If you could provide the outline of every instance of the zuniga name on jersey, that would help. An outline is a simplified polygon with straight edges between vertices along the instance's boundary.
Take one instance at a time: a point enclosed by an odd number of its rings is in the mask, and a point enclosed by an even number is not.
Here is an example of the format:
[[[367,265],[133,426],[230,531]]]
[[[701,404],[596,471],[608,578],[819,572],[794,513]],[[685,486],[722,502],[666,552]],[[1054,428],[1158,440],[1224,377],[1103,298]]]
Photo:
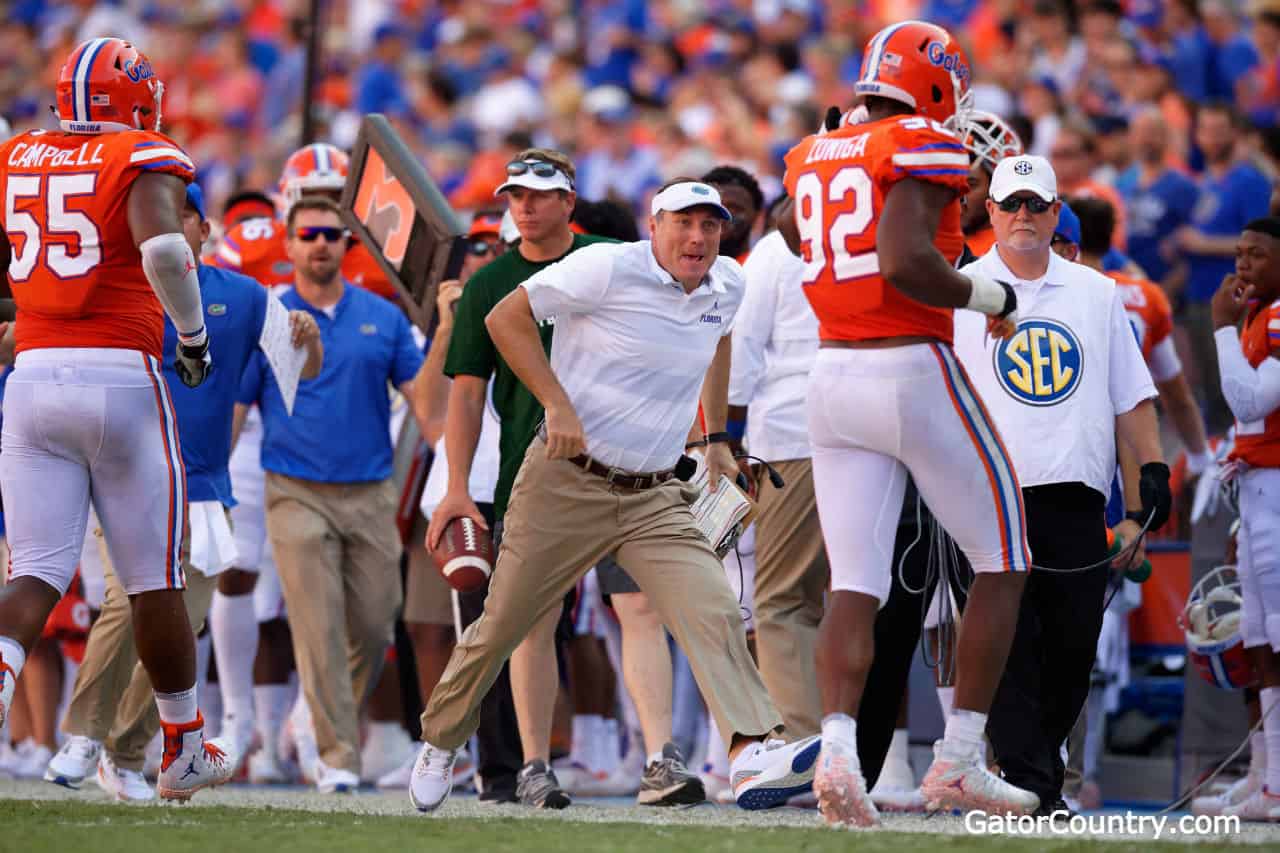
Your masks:
[[[100,165],[104,162],[101,156],[104,144],[100,142],[87,141],[77,149],[62,149],[52,145],[19,143],[14,146],[8,159],[8,166],[18,168],[37,168],[45,166],[81,166]],[[87,154],[91,146],[95,146],[92,154]]]
[[[815,140],[805,159],[805,164],[819,161],[836,160],[864,156],[869,133],[864,133],[853,137]]]

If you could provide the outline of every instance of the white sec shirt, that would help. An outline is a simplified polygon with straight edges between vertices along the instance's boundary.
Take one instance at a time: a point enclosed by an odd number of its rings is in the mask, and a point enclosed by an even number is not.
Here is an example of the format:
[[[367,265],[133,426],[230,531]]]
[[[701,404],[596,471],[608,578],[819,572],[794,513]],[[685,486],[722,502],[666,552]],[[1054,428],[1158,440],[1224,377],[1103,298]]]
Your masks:
[[[704,281],[689,295],[657,261],[650,241],[588,245],[522,282],[538,323],[554,317],[551,365],[583,425],[588,454],[604,464],[636,473],[671,469],[681,456],[696,413],[702,384],[721,337],[729,333],[745,292],[742,268],[733,258],[717,257]]]
[[[1157,394],[1113,279],[1051,253],[1047,272],[1041,280],[1025,281],[1013,275],[994,248],[964,269],[974,269],[1013,286],[1018,299],[1018,332],[1007,342],[987,337],[985,315],[965,310],[955,311],[955,350],[992,417],[1013,462],[1021,487],[1080,481],[1107,496],[1116,470],[1115,418]]]
[[[746,294],[734,326],[729,404],[749,407],[745,439],[750,452],[769,462],[810,458],[811,452],[808,438],[806,405],[808,378],[819,346],[819,324],[802,287],[804,262],[790,252],[780,232],[774,231],[759,240],[742,266],[746,280]]]

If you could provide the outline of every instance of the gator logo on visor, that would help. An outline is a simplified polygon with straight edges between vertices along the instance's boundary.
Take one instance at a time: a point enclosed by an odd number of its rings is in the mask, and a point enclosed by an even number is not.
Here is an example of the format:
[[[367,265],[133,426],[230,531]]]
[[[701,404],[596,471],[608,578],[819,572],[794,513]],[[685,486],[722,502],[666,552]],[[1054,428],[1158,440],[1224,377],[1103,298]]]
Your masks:
[[[1017,332],[1008,341],[1000,341],[993,354],[993,366],[997,379],[1004,390],[1017,400],[1032,406],[1052,406],[1069,399],[1079,386],[1083,368],[1083,356],[1078,337],[1070,328],[1060,322],[1032,317],[1019,323]]]

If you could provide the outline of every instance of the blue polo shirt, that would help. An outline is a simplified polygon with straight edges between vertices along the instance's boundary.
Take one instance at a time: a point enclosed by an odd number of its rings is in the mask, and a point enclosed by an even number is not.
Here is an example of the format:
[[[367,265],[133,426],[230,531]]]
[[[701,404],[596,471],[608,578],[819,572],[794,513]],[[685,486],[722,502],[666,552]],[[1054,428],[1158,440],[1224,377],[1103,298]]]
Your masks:
[[[197,388],[188,388],[177,376],[172,355],[178,346],[176,329],[166,315],[163,370],[175,405],[189,501],[218,501],[228,508],[235,505],[228,468],[231,451],[232,417],[242,375],[258,347],[268,299],[267,290],[251,277],[202,263],[198,274],[213,367],[206,380]]]
[[[1249,221],[1268,215],[1271,185],[1265,175],[1247,162],[1241,162],[1229,169],[1219,181],[1207,172],[1200,182],[1200,194],[1193,212],[1191,224],[1208,236],[1238,236]],[[1230,256],[1188,254],[1188,279],[1186,293],[1188,301],[1195,303],[1207,302],[1220,285],[1224,277],[1235,272],[1234,258]]]
[[[1139,184],[1139,169],[1134,165],[1116,180],[1116,188],[1124,198],[1127,214],[1127,249],[1130,256],[1153,281],[1159,282],[1168,275],[1170,264],[1160,255],[1160,245],[1179,228],[1189,223],[1197,201],[1198,189],[1190,178],[1172,169],[1164,171],[1155,181],[1144,187]]]
[[[408,320],[393,303],[346,282],[343,295],[330,314],[306,303],[292,288],[280,295],[285,307],[311,312],[320,329],[325,359],[318,377],[300,382],[292,416],[288,415],[274,375],[262,352],[256,352],[242,377],[239,402],[259,404],[264,427],[261,461],[265,470],[315,482],[348,483],[379,481],[392,475],[389,383],[395,388],[412,379],[422,364],[423,354],[415,343]]]

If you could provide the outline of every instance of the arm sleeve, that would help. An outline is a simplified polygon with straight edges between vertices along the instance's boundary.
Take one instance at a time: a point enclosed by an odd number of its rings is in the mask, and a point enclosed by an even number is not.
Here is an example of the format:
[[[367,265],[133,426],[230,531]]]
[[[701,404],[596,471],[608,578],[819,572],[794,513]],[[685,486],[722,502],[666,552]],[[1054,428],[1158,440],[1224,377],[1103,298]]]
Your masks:
[[[152,289],[180,335],[193,335],[204,328],[203,309],[198,280],[198,269],[189,245],[181,233],[173,232],[149,238],[139,245],[144,273]]]
[[[391,372],[392,383],[398,388],[405,383],[413,379],[420,368],[424,359],[422,348],[414,338],[410,324],[403,314],[396,312],[397,322],[395,348]]]
[[[1158,394],[1135,337],[1118,290],[1113,286],[1110,293],[1111,303],[1111,312],[1109,342],[1109,391],[1115,416],[1121,415],[1131,410],[1146,399],[1155,398]]]
[[[1242,423],[1261,421],[1280,406],[1280,359],[1267,356],[1256,369],[1250,366],[1243,353],[1240,343],[1238,332],[1234,327],[1225,327],[1217,330],[1214,335],[1217,347],[1223,395],[1236,418]]]
[[[1153,380],[1158,383],[1162,383],[1172,379],[1182,372],[1182,366],[1174,344],[1172,336],[1167,336],[1153,346],[1149,366]]]
[[[595,244],[578,250],[560,261],[541,270],[520,285],[526,289],[535,321],[542,322],[551,317],[588,313],[601,303],[608,288],[618,244]]]
[[[745,295],[734,322],[731,361],[731,371],[728,400],[730,405],[749,406],[765,376],[765,348],[771,336],[773,321],[777,311],[779,278],[770,239],[768,244],[759,245],[748,257],[743,268],[746,280]]]

